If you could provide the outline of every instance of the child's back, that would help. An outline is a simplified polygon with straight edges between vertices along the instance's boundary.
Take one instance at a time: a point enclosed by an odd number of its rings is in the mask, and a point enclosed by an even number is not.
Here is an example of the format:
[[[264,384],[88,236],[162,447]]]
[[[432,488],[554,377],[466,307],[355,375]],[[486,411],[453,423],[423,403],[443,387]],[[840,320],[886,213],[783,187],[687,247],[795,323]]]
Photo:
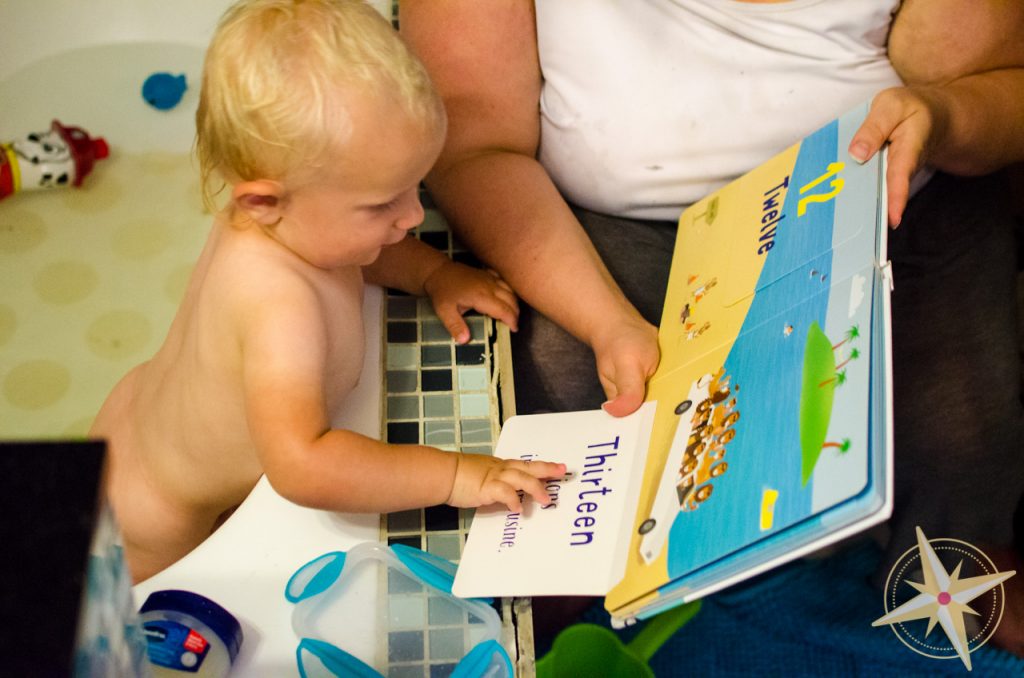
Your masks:
[[[185,554],[212,532],[222,515],[244,499],[264,471],[250,432],[245,395],[242,353],[246,315],[274,307],[274,295],[286,295],[289,287],[304,289],[332,312],[322,315],[330,377],[324,380],[328,416],[333,418],[346,394],[356,385],[362,364],[363,328],[361,321],[362,279],[358,266],[326,272],[294,261],[261,233],[234,229],[219,219],[214,225],[165,342],[153,358],[132,370],[115,388],[98,415],[90,434],[108,439],[110,446],[109,492],[124,535],[135,578],[142,580]],[[278,348],[283,355],[307,351],[312,338],[282,323]]]

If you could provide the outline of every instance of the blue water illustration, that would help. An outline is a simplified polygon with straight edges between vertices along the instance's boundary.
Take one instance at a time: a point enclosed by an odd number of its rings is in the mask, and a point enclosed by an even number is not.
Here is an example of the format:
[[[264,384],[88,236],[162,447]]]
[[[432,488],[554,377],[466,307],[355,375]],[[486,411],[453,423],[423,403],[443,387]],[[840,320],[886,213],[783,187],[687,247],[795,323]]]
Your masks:
[[[669,534],[668,575],[673,579],[811,515],[812,482],[801,484],[799,413],[805,344],[808,329],[814,321],[824,328],[830,301],[835,201],[810,203],[805,214],[797,218],[799,188],[819,178],[826,166],[837,158],[839,132],[835,122],[803,140],[790,181],[773,249],[769,251],[757,285],[758,290],[724,367],[740,390],[737,397],[742,418],[735,424],[736,437],[728,446],[729,473],[718,482],[716,492],[728,492],[728,501],[714,501],[714,495],[696,511],[679,512]],[[766,487],[779,491],[772,531],[760,532],[758,520],[763,492]],[[765,441],[777,441],[777,449],[767,449]],[[789,334],[783,331],[787,325],[793,328]]]

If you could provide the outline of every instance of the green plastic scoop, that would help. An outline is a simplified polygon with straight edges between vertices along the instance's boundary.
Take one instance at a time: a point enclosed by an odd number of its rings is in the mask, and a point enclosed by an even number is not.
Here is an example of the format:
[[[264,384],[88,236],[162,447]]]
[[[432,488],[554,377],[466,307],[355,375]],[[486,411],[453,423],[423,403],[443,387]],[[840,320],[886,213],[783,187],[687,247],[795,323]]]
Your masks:
[[[653,677],[654,673],[648,665],[649,659],[673,634],[700,610],[700,600],[668,610],[652,618],[628,644],[624,645],[610,629],[590,623],[576,624],[565,629],[557,636],[550,651],[536,663],[536,678],[575,678],[579,676]]]

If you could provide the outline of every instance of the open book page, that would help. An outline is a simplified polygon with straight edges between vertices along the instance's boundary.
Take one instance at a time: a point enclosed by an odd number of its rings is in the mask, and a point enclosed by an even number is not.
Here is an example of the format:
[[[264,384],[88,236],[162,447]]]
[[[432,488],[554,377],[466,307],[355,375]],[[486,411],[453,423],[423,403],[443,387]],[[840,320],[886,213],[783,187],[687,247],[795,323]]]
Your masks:
[[[879,157],[861,166],[848,158],[846,148],[866,110],[862,108],[829,125],[688,210],[682,215],[660,332],[662,362],[649,387],[648,399],[658,403],[639,505],[628,550],[626,575],[608,596],[607,608],[647,604],[652,591],[742,550],[750,550],[806,520],[870,490],[872,354],[873,310],[882,162]]]
[[[622,576],[626,554],[622,547],[634,513],[654,405],[649,402],[629,417],[615,418],[601,410],[564,413],[514,416],[506,422],[494,454],[500,458],[541,459],[565,463],[569,472],[565,479],[548,482],[547,489],[554,502],[545,508],[526,498],[521,512],[511,512],[501,505],[477,509],[453,587],[454,594],[465,597],[533,595],[602,595]]]
[[[868,110],[864,104],[691,207],[682,214],[659,333],[661,364],[648,385],[647,401],[637,414],[618,420],[601,411],[515,416],[505,426],[495,452],[498,456],[566,461],[574,476],[549,486],[557,505],[546,510],[528,501],[521,514],[494,507],[477,512],[456,578],[456,595],[601,595],[615,618],[639,616],[721,588],[886,518],[891,508],[891,397],[888,292],[885,264],[884,153],[861,165],[850,159],[845,149]]]
[[[871,436],[868,463],[870,477],[863,491],[853,497],[752,545],[671,581],[656,590],[613,610],[613,622],[622,623],[632,618],[647,618],[676,605],[698,599],[862,531],[887,519],[892,511],[892,462],[891,375],[889,333],[884,331],[871,333],[872,385],[872,409],[869,426]],[[888,306],[890,281],[887,270],[882,270],[875,279],[873,287],[873,327],[885,327],[889,314]]]

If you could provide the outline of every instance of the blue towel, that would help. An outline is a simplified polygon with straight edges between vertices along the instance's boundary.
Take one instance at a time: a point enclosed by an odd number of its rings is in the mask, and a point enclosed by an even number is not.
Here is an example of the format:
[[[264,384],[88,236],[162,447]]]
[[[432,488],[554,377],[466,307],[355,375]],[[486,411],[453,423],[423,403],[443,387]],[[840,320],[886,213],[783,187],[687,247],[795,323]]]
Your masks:
[[[973,671],[969,673],[958,658],[940,660],[920,655],[906,647],[888,627],[872,627],[870,623],[884,614],[881,592],[867,581],[879,562],[881,553],[872,541],[862,541],[824,559],[800,560],[705,599],[701,611],[651,658],[650,665],[658,677],[685,676],[936,676],[1024,676],[1024,660],[986,644],[971,654]],[[598,604],[586,611],[584,621],[609,626],[609,617]],[[628,642],[640,625],[619,632],[622,642]],[[932,633],[943,633],[938,627]]]

